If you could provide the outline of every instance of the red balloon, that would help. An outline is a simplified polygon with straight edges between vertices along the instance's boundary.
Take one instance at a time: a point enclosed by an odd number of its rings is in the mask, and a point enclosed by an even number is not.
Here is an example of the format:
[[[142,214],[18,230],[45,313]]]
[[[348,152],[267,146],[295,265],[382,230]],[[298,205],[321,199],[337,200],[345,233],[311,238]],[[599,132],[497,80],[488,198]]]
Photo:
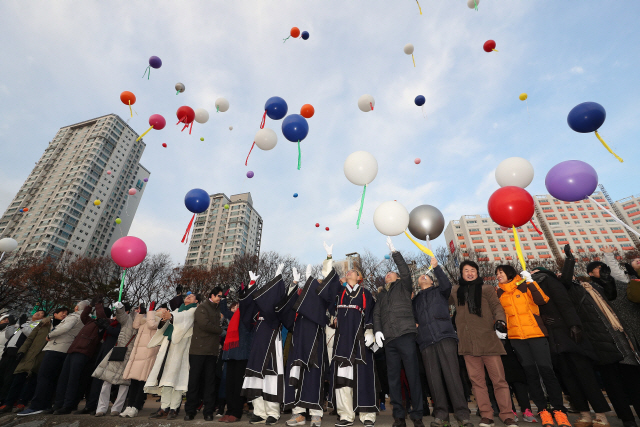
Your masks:
[[[301,115],[306,118],[311,118],[314,114],[314,107],[310,104],[306,104],[301,107],[300,115]]]
[[[161,145],[166,148],[168,146],[166,145],[168,144],[164,143]]]
[[[319,223],[316,223],[315,226],[318,227],[320,226]]]
[[[24,208],[23,210],[24,212],[28,212],[29,210],[29,208]]]
[[[329,231],[329,227],[326,227],[325,230],[328,231]]]
[[[300,36],[300,30],[296,27],[292,27],[290,31],[290,36],[296,38]]]
[[[132,92],[128,91],[123,91],[120,96],[121,101],[126,105],[131,105],[135,104],[136,100],[135,96]]]
[[[189,124],[193,122],[195,118],[195,114],[194,110],[190,107],[186,106],[182,106],[178,108],[177,113],[177,117],[182,123]]]
[[[511,186],[507,186],[499,189],[494,192],[489,199],[488,204],[488,212],[493,221],[502,226],[511,228],[512,226],[519,227],[527,223],[533,216],[535,207],[533,198],[527,191],[519,187]]]
[[[496,47],[496,42],[493,40],[489,40],[484,43],[483,48],[485,52],[492,52]]]

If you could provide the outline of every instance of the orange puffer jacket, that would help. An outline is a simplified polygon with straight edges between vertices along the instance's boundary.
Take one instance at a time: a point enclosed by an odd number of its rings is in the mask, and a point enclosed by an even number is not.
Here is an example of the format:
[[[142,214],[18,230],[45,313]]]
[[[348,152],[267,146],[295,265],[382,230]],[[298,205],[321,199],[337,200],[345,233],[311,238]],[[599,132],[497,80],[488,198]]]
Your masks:
[[[543,305],[547,303],[549,299],[535,282],[527,283],[518,274],[512,281],[504,284],[499,284],[498,295],[500,301],[505,311],[507,319],[508,339],[524,339],[544,337],[548,334],[539,314],[539,305]]]

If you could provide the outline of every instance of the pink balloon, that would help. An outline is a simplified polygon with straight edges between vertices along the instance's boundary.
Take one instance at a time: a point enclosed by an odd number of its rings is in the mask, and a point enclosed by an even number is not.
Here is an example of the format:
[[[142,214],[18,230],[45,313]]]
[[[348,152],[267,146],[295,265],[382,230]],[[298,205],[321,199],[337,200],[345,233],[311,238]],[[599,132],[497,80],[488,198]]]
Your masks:
[[[133,188],[131,188],[128,192],[128,194],[132,196],[136,194],[137,192],[137,190]]]
[[[131,236],[126,236],[117,240],[113,245],[111,249],[111,256],[115,263],[124,268],[128,268],[133,267],[141,263],[145,258],[147,254],[147,248],[145,243],[139,238]]]
[[[164,117],[159,114],[155,114],[149,117],[149,125],[154,127],[155,130],[159,130],[163,129],[166,125],[166,121]]]
[[[109,169],[107,172],[108,175],[111,175],[112,173],[111,169],[110,171]]]
[[[421,163],[421,159],[420,158],[416,158],[414,161],[415,164],[419,164]]]

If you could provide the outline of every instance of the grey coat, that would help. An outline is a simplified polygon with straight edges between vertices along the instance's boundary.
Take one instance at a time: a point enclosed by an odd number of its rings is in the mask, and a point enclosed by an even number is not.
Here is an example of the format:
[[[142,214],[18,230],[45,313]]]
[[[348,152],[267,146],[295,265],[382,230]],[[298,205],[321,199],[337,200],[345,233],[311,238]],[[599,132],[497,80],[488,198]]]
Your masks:
[[[117,340],[116,347],[123,347],[128,344],[124,362],[108,361],[112,353],[113,349],[107,354],[94,371],[92,376],[106,382],[117,385],[130,385],[130,379],[123,379],[123,374],[132,351],[134,344],[135,338],[131,339],[136,331],[133,327],[133,317],[135,313],[131,315],[126,313],[123,307],[116,310],[116,318],[121,326],[120,332]]]
[[[79,311],[70,314],[48,333],[48,337],[50,340],[43,349],[43,351],[54,351],[66,353],[78,334],[83,329],[84,325],[80,318],[81,312]]]
[[[413,285],[411,273],[405,261],[400,253],[395,251],[392,256],[398,268],[400,278],[391,284],[388,290],[384,286],[378,295],[373,314],[374,332],[383,332],[385,343],[408,333],[417,334],[416,322],[413,315],[413,309],[411,297],[413,289]]]

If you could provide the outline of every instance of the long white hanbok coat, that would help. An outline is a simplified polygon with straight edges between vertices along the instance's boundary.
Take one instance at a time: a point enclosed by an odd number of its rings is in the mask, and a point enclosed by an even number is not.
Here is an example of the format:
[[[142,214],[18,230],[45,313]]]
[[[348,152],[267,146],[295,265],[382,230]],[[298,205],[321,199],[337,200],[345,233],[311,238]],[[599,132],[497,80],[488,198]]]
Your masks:
[[[189,371],[189,351],[193,332],[194,316],[196,307],[182,312],[173,311],[173,329],[171,342],[164,334],[169,322],[165,323],[154,335],[146,347],[150,348],[161,346],[144,388],[144,393],[161,394],[163,386],[172,387],[176,390],[186,393],[188,387]],[[158,377],[164,361],[164,367],[160,380]]]

